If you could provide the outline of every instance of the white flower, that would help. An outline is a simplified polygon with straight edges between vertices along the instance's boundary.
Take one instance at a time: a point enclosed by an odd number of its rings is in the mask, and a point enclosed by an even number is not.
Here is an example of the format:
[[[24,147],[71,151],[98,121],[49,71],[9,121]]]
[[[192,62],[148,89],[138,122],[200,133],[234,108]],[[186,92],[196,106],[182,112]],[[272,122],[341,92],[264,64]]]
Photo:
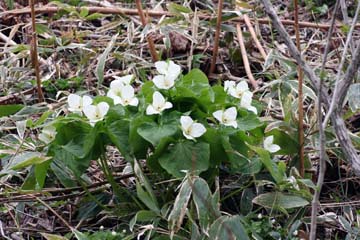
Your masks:
[[[135,77],[131,74],[132,75],[121,76],[123,77],[114,76],[112,77],[116,80],[114,80],[110,83],[110,87],[111,89],[111,84],[123,84],[123,86],[128,85],[130,85],[131,80]]]
[[[113,231],[111,232],[112,236],[116,236],[117,234],[117,232],[115,231]]]
[[[260,212],[257,216],[258,219],[262,219],[262,217],[263,217],[261,213]]]
[[[170,75],[176,78],[180,75],[181,71],[181,67],[170,60],[171,61],[165,62],[167,61],[157,61],[155,64],[155,66],[158,72],[163,75]]]
[[[57,133],[56,129],[55,127],[50,125],[43,128],[41,133],[39,135],[39,139],[45,143],[47,143],[47,144],[53,141],[54,140]]]
[[[245,92],[250,92],[249,89],[248,85],[246,81],[242,81],[237,84],[233,81],[225,81],[224,86],[224,90],[230,94],[232,96],[236,98],[241,98]]]
[[[109,107],[108,103],[104,102],[100,102],[100,103],[96,105],[92,105],[86,106],[83,110],[85,115],[89,120],[91,125],[94,126],[96,122],[103,120],[104,117],[107,113],[109,109]]]
[[[240,105],[241,107],[245,108],[250,111],[255,112],[253,113],[257,114],[257,109],[253,106],[251,106],[252,98],[253,94],[249,91],[247,91],[243,93],[241,98]]]
[[[300,190],[299,185],[298,186],[297,181],[295,177],[293,176],[289,176],[291,177],[287,178],[287,181],[292,184],[292,186],[295,188],[293,189]]]
[[[181,72],[181,66],[177,65],[172,61],[167,62],[163,61],[159,61],[155,63],[156,70],[162,75],[158,75],[153,78],[153,82],[157,88],[162,89],[169,89],[174,86],[175,82],[176,78],[177,79]]]
[[[191,139],[192,140],[201,136],[206,132],[206,129],[203,124],[198,123],[194,122],[192,118],[188,116],[181,116],[180,120],[181,124],[181,129],[182,127],[183,134],[187,139]]]
[[[234,89],[236,85],[235,81],[225,81],[224,84],[224,91],[228,93],[230,93]]]
[[[129,85],[122,87],[120,97],[116,97],[112,99],[114,99],[114,104],[119,104],[119,103],[124,106],[130,105],[133,106],[137,106],[139,102],[139,101],[135,96],[135,92],[133,87]]]
[[[294,231],[293,232],[293,236],[297,236],[298,235],[298,231],[296,230]]]
[[[274,144],[273,143],[274,138],[273,136],[270,136],[266,137],[263,144],[264,144],[264,149],[272,153],[274,153],[280,150],[280,147],[278,145]]]
[[[166,109],[170,109],[173,106],[171,102],[167,102],[161,93],[157,91],[156,90],[153,94],[153,100],[152,104],[147,107],[146,112],[147,115],[159,114]]]
[[[78,95],[74,94],[70,94],[68,97],[67,101],[69,106],[68,109],[69,111],[74,112],[80,113],[84,110],[82,109],[87,106],[92,104],[92,99],[88,96],[84,96],[82,97]]]
[[[237,128],[237,123],[236,119],[237,115],[237,111],[235,107],[232,107],[225,110],[226,111],[220,110],[219,110],[213,113],[213,116],[222,124],[226,126],[231,126],[235,128]]]

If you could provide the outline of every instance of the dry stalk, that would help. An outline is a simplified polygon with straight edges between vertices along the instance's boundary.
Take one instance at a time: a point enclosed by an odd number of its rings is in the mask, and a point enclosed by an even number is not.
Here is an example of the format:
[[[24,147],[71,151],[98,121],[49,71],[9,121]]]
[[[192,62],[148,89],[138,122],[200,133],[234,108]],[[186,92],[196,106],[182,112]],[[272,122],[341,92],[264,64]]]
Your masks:
[[[304,120],[303,99],[303,72],[300,66],[297,67],[298,77],[298,139],[300,148],[299,149],[299,172],[301,177],[304,177],[304,123],[303,125]],[[300,35],[299,28],[298,7],[298,1],[294,0],[294,15],[296,39],[296,43],[298,51],[301,53]]]
[[[223,6],[223,0],[219,0],[218,4],[217,15],[217,19],[216,30],[215,35],[213,52],[211,64],[209,73],[211,74],[213,73],[215,69],[218,52],[219,44],[219,40],[221,29],[222,12]]]
[[[247,55],[246,48],[244,42],[242,33],[240,25],[240,23],[238,23],[236,24],[237,36],[239,43],[242,56],[242,58],[245,70],[248,78],[255,91],[258,87],[258,85],[255,79],[252,74],[249,62]]]
[[[337,0],[334,10],[331,22],[331,26],[332,26],[329,30],[327,38],[326,45],[322,62],[320,80],[318,88],[317,108],[318,108],[317,116],[318,120],[319,136],[319,143],[320,141],[319,150],[319,171],[317,183],[317,187],[315,190],[312,202],[311,220],[310,231],[310,240],[316,240],[317,217],[319,204],[320,204],[319,200],[321,191],[324,181],[326,170],[326,157],[327,159],[326,150],[326,141],[325,128],[323,125],[322,120],[323,116],[322,111],[322,96],[321,92],[323,87],[323,79],[325,75],[324,71],[331,42],[331,39],[334,28],[336,16],[336,13],[339,7],[340,0]]]
[[[116,7],[80,7],[79,10],[80,11],[85,8],[91,13],[115,14],[132,15],[138,15],[137,9],[132,9]],[[0,18],[8,18],[12,16],[27,14],[31,13],[31,8],[24,8],[22,9],[18,9],[6,11],[0,13]],[[299,23],[299,27],[306,28],[312,28],[323,29],[325,30],[330,28],[330,24],[324,24],[301,21]],[[61,7],[45,6],[35,9],[36,14],[47,13],[55,13],[61,10]],[[152,17],[172,16],[174,15],[167,11],[159,11],[147,10],[148,15]],[[255,22],[262,24],[269,24],[270,20],[266,18],[259,18],[255,19],[250,19],[250,21]],[[294,20],[278,19],[284,25],[289,25],[294,26]],[[198,19],[204,20],[208,20],[212,18],[210,15],[204,14],[200,14]],[[225,22],[237,22],[244,23],[244,19],[239,17],[240,18],[235,18]],[[338,28],[342,27],[342,24],[338,24],[334,27]],[[356,28],[360,28],[360,23],[356,24]]]
[[[158,56],[155,47],[155,45],[151,36],[149,35],[146,36],[146,37],[149,47],[150,53],[152,57],[153,62],[159,61],[158,60]],[[147,24],[147,20],[144,13],[142,6],[141,0],[136,0],[136,3],[138,14],[140,18],[141,22],[144,28]]]
[[[35,13],[34,0],[29,0],[29,5],[31,9],[32,32],[31,49],[31,58],[33,67],[35,71],[37,87],[38,96],[38,100],[39,102],[43,102],[44,101],[44,97],[41,86],[41,82],[39,65],[37,47],[37,39],[36,30],[35,17]]]
[[[264,60],[266,59],[267,55],[259,40],[258,39],[254,29],[251,23],[249,16],[246,14],[244,14],[243,17],[245,23],[256,45],[261,55]]]

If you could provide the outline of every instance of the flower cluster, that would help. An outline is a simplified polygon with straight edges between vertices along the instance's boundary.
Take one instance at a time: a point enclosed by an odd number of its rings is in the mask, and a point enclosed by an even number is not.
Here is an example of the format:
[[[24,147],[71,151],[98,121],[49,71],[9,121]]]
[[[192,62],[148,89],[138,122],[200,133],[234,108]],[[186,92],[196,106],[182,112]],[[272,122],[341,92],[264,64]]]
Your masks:
[[[101,102],[96,105],[91,104],[93,103],[92,99],[88,96],[81,96],[74,94],[70,94],[68,97],[68,106],[69,104],[68,110],[72,112],[81,114],[84,113],[87,118],[88,118],[91,125],[94,126],[96,122],[103,120],[108,111],[110,107],[107,102]]]
[[[172,61],[159,61],[155,63],[158,74],[152,79],[155,86],[159,91],[154,91],[152,97],[152,102],[146,106],[146,115],[160,115],[167,110],[173,108],[173,104],[163,95],[168,90],[175,86],[176,81],[179,77],[181,73],[181,67]],[[103,120],[107,113],[110,107],[108,103],[104,102],[93,104],[92,98],[88,96],[80,96],[76,94],[70,94],[68,97],[68,111],[85,115],[88,119],[90,124],[93,126],[98,122]],[[117,77],[110,83],[110,87],[107,96],[113,100],[114,105],[131,106],[137,107],[139,104],[139,99],[136,97],[135,90],[131,83],[134,78],[133,74],[121,77]],[[249,89],[248,85],[244,80],[236,84],[234,81],[224,81],[224,91],[235,98],[240,99],[240,103],[239,107],[242,107],[257,114],[256,108],[251,105],[253,93]],[[189,116],[183,114],[179,120],[181,129],[183,134],[186,139],[193,140],[202,136],[206,131],[206,127],[202,124],[195,121]],[[230,108],[218,110],[212,113],[212,116],[222,125],[235,128],[238,128],[237,115],[237,107],[228,107]],[[39,137],[43,141],[47,143],[51,142],[55,138],[56,130],[54,127],[45,127]],[[273,143],[273,135],[264,139],[264,149],[272,153],[279,151],[280,147]],[[160,91],[164,91],[162,95]]]
[[[257,114],[257,109],[253,106],[251,105],[253,94],[249,89],[248,85],[246,81],[241,81],[237,85],[235,81],[225,81],[224,84],[224,89],[227,93],[236,98],[240,99],[240,107],[242,107]]]

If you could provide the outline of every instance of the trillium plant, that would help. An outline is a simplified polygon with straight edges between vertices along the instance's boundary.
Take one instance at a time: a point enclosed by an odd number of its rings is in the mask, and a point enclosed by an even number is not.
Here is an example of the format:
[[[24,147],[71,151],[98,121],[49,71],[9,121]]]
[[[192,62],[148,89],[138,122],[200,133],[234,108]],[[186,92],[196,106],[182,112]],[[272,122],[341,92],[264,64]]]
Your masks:
[[[186,75],[182,75],[181,67],[172,61],[160,61],[155,63],[155,76],[144,82],[136,81],[132,84],[136,76],[132,75],[116,77],[110,84],[106,96],[82,96],[75,94],[69,94],[67,108],[70,113],[66,116],[60,117],[44,128],[39,136],[40,140],[49,145],[48,156],[66,164],[69,169],[79,176],[85,171],[91,160],[103,159],[108,145],[115,145],[128,163],[133,164],[140,159],[146,160],[149,170],[161,174],[165,173],[177,177],[181,177],[188,173],[197,175],[203,172],[219,171],[221,164],[234,172],[252,174],[260,172],[263,168],[267,168],[272,175],[281,171],[268,168],[277,168],[277,164],[268,164],[272,153],[276,153],[283,149],[273,141],[285,134],[277,129],[268,129],[270,136],[265,137],[265,130],[268,123],[260,120],[261,106],[259,102],[253,100],[253,94],[246,82],[225,81],[224,86],[218,85],[210,85],[206,75],[197,69],[190,70]],[[286,180],[286,174],[272,176],[276,181],[283,176]]]

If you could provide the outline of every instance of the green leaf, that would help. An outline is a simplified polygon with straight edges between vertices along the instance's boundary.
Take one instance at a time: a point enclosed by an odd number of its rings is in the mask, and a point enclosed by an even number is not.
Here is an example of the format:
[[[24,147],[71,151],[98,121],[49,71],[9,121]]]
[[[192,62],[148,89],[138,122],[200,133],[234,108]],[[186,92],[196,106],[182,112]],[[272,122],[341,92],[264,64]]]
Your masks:
[[[97,77],[98,81],[98,86],[99,88],[104,79],[104,73],[105,63],[107,58],[115,43],[117,38],[118,34],[115,34],[111,39],[111,40],[108,44],[104,52],[100,55],[98,59],[98,63],[95,70],[95,76]]]
[[[221,215],[219,210],[218,207],[218,202],[214,198],[211,193],[210,189],[207,183],[207,182],[200,178],[196,178],[193,184],[193,197],[194,203],[196,207],[197,213],[197,215],[199,219],[199,223],[203,231],[204,232],[208,232],[209,228],[213,221],[215,221],[216,217]]]
[[[221,135],[217,129],[213,128],[208,128],[206,132],[203,137],[206,142],[209,143],[210,147],[210,165],[211,167],[215,167],[219,165],[220,163],[224,162],[228,159],[225,151],[221,141],[222,141]]]
[[[168,220],[170,227],[172,233],[175,232],[180,229],[181,225],[183,221],[190,198],[191,197],[192,189],[189,182],[190,181],[186,176],[181,184],[180,190],[175,200],[173,208],[169,215]]]
[[[156,202],[153,201],[153,199],[149,193],[144,190],[140,184],[140,183],[137,182],[136,186],[137,194],[138,198],[151,210],[156,213],[159,213],[160,211],[159,207],[158,207]]]
[[[253,199],[253,203],[257,204],[263,207],[274,209],[289,209],[294,208],[303,207],[309,204],[309,202],[303,198],[295,195],[284,194],[280,192],[272,192],[268,193],[262,194]]]
[[[159,125],[153,122],[149,123],[150,122],[147,122],[143,124],[137,129],[138,134],[148,141],[154,146],[158,145],[161,139],[173,136],[178,130],[178,126],[172,122],[171,122],[167,124],[161,124]]]
[[[0,117],[9,116],[16,113],[22,109],[23,107],[24,109],[24,105],[18,104],[12,104],[8,105],[0,105]]]
[[[210,87],[207,76],[200,70],[198,69],[193,69],[187,74],[183,77],[182,82],[182,86],[192,91],[192,93],[196,95],[196,96],[200,96],[204,93],[202,93],[203,90],[207,90],[208,91]]]
[[[229,217],[230,216],[223,216],[217,219],[212,225],[209,232],[209,240],[226,239],[234,239],[245,240],[249,240],[249,238],[243,225],[242,222],[243,221],[241,217],[237,215]]]
[[[276,163],[271,160],[269,152],[261,148],[249,145],[249,147],[259,155],[261,161],[266,168],[270,173],[273,178],[278,184],[283,181],[284,177],[285,177],[285,173],[282,169],[277,166]]]
[[[39,233],[47,240],[68,240],[68,238],[61,236],[52,234],[44,233]]]
[[[48,27],[48,26],[43,24],[37,23],[35,25],[36,33],[38,34],[51,33],[51,31]]]
[[[159,157],[159,162],[162,167],[169,173],[176,177],[182,177],[185,175],[184,171],[192,172],[193,170],[197,174],[204,171],[208,169],[209,165],[210,152],[210,148],[209,144],[202,142],[195,143],[191,141],[182,141],[168,147],[167,151]]]
[[[108,15],[100,13],[93,13],[85,17],[85,20],[90,21],[106,17],[107,15],[108,17]]]
[[[73,233],[75,236],[77,240],[89,240],[89,238],[83,233],[82,233],[75,229],[71,230],[73,231]]]
[[[245,131],[253,130],[254,129],[262,126],[263,124],[255,114],[251,113],[247,113],[247,115],[243,117],[238,117],[237,121],[238,125],[238,130]]]
[[[152,120],[149,116],[139,115],[131,120],[129,126],[129,143],[131,148],[131,152],[134,154],[137,159],[142,159],[146,158],[147,152],[150,145],[145,139],[138,134],[138,128],[143,124]]]
[[[355,111],[360,110],[360,83],[355,83],[351,85],[350,86],[347,95],[348,100],[349,104],[350,107],[352,112],[357,112]]]
[[[41,155],[43,154],[36,152],[28,152],[23,154],[22,154],[15,157],[13,161],[13,163],[10,169],[14,170],[18,170],[32,165],[40,164],[52,158]]]
[[[186,13],[187,14],[191,13],[192,11],[191,9],[175,3],[171,3],[168,5],[168,9],[171,13],[176,14]]]
[[[144,210],[139,210],[135,215],[130,221],[129,223],[129,227],[130,231],[133,231],[134,227],[137,222],[149,222],[154,220],[158,215],[152,211]]]
[[[87,8],[81,8],[80,14],[79,12],[80,17],[84,18],[84,17],[88,16],[89,13],[89,9]]]

